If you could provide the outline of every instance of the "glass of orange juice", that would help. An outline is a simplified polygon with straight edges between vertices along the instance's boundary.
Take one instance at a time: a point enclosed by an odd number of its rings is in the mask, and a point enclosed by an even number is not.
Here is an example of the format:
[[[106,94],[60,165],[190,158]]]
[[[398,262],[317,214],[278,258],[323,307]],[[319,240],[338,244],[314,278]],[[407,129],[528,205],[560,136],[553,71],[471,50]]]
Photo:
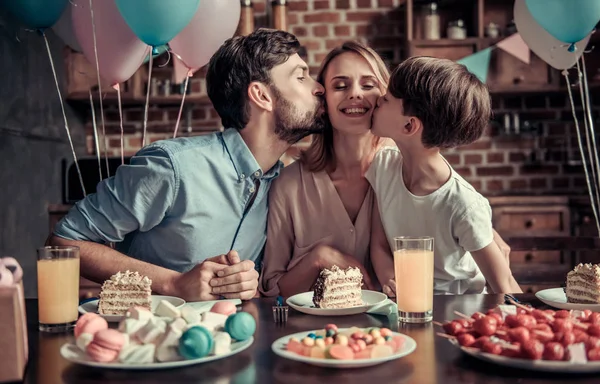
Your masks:
[[[79,290],[79,273],[80,267],[79,248],[74,246],[48,246],[38,249],[37,273],[38,279],[38,296],[39,330],[49,332],[64,332],[73,328],[78,318]]]
[[[433,237],[394,237],[394,261],[397,302],[400,322],[413,323],[424,323],[432,320],[433,305],[434,267]]]

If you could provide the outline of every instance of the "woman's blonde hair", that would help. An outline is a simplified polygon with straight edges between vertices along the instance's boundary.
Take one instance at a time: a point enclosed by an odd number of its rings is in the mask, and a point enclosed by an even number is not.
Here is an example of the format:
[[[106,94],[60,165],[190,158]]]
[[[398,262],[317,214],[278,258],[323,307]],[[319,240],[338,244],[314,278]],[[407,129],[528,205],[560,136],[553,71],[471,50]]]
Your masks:
[[[344,53],[349,52],[357,54],[366,60],[377,78],[381,91],[385,93],[390,77],[389,71],[382,59],[373,49],[357,41],[348,41],[330,51],[323,61],[318,73],[317,81],[325,87],[325,77],[326,71],[329,65],[335,58]],[[333,127],[326,113],[325,118],[326,122],[324,132],[320,134],[313,135],[310,147],[300,153],[300,160],[307,168],[310,172],[319,172],[329,168],[336,169],[333,141]],[[379,143],[380,139],[377,137],[373,144],[375,149]]]

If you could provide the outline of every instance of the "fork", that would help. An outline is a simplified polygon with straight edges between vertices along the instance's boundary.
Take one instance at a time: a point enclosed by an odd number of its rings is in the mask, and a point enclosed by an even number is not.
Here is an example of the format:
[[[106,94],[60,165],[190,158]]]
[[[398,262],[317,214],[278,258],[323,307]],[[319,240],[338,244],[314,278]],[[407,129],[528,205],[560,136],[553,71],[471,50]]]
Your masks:
[[[276,300],[276,304],[272,307],[274,322],[279,323],[283,323],[287,322],[288,316],[288,311],[289,309],[287,305],[284,305],[283,297],[282,296],[278,296]]]

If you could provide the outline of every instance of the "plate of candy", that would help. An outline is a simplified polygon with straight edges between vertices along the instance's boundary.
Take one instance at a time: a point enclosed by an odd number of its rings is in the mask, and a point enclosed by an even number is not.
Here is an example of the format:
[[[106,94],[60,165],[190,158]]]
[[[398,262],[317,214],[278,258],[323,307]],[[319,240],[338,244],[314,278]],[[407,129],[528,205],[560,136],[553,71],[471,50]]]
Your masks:
[[[476,312],[469,316],[455,311],[458,318],[439,325],[444,329],[438,335],[447,339],[455,346],[467,354],[479,359],[505,366],[536,371],[578,373],[600,372],[600,313],[588,311],[546,310],[536,309],[518,304],[516,305],[499,305],[486,313]]]
[[[272,349],[275,354],[284,358],[322,367],[339,368],[358,368],[372,366],[401,358],[410,354],[417,348],[415,340],[404,334],[393,332],[386,328],[361,328],[355,327],[338,329],[335,324],[327,324],[324,329],[300,332],[280,338],[272,344]]]
[[[241,352],[252,345],[256,328],[255,319],[248,312],[237,312],[235,304],[227,302],[216,302],[209,311],[201,313],[190,307],[177,308],[168,301],[164,300],[159,303],[155,314],[144,308],[136,307],[130,308],[116,330],[108,327],[107,320],[95,313],[86,313],[78,319],[74,331],[76,341],[62,345],[60,352],[65,359],[81,365],[113,369],[145,370],[174,368],[204,363],[224,358]]]

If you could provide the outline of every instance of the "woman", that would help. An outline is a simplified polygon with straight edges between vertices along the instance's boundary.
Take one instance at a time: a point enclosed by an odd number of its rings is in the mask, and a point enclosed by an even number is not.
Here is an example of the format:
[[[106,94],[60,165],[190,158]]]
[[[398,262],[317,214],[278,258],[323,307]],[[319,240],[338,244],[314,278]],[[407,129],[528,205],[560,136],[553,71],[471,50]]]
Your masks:
[[[349,41],[331,51],[323,61],[316,80],[325,87],[325,102],[328,123],[322,135],[314,135],[312,145],[300,155],[300,159],[283,170],[270,188],[267,239],[259,285],[260,294],[267,296],[289,296],[311,290],[322,268],[355,266],[362,270],[367,289],[382,289],[389,296],[395,295],[393,282],[379,282],[370,263],[369,251],[372,215],[375,204],[374,193],[364,175],[377,151],[383,146],[396,145],[390,140],[379,139],[370,132],[371,116],[379,97],[386,91],[389,75],[388,69],[375,51],[357,42]],[[495,234],[495,240],[507,256],[510,248]]]
[[[336,265],[342,268],[353,266],[361,268],[368,288],[377,289],[379,285],[369,262],[370,233],[374,194],[364,176],[376,152],[383,144],[383,140],[376,137],[370,132],[371,116],[378,98],[386,90],[389,73],[381,58],[371,49],[357,42],[347,42],[331,51],[322,63],[317,79],[325,88],[325,100],[328,122],[324,135],[314,135],[312,144],[301,156],[299,160],[284,169],[270,189],[267,237],[259,289],[266,296],[282,295],[287,296],[310,290],[321,269]]]

